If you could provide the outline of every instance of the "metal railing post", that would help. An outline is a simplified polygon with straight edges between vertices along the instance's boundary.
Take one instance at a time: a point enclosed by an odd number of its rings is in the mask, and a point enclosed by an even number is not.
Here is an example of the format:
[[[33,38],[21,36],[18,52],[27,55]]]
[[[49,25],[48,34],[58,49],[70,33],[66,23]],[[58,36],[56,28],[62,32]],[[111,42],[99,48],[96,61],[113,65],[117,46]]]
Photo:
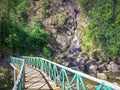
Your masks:
[[[16,76],[17,73],[16,72],[17,68],[11,63],[9,64],[13,67],[14,71],[14,85],[15,85],[17,77]]]
[[[16,78],[16,70],[14,68],[14,84],[15,86]]]
[[[12,88],[12,90],[24,90],[24,78],[25,78],[24,72],[25,73],[25,67],[24,67],[26,65],[24,64],[24,59],[16,58],[16,57],[10,57],[10,64],[13,68],[14,69],[14,87]],[[17,68],[20,69],[18,76],[17,76]],[[18,67],[16,68],[16,67]],[[16,66],[16,67],[15,66]]]

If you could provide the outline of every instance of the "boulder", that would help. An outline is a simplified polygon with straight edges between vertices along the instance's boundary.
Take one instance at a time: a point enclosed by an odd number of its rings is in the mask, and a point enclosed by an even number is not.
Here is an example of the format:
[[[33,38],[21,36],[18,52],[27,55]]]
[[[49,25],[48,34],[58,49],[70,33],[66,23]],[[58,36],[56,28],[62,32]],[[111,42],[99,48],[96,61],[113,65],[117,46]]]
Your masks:
[[[109,72],[120,72],[119,67],[119,65],[113,61],[109,62],[106,66],[106,68],[107,68]]]
[[[98,78],[106,80],[107,79],[107,75],[103,73],[97,73],[97,76]]]
[[[72,54],[68,55],[68,61],[73,63],[74,64],[73,68],[75,68],[76,69],[77,67],[77,71],[79,69],[81,71],[85,71],[85,67],[87,59],[88,59],[87,55],[81,52],[77,53],[79,54]],[[73,67],[71,67],[71,68],[72,68]]]
[[[79,70],[84,72],[85,70],[85,66],[86,60],[82,59],[77,63],[79,63],[79,67],[78,65]]]
[[[120,60],[118,60],[120,59],[116,60],[116,62],[114,62],[118,65],[118,69],[120,73]]]
[[[98,64],[98,71],[102,73],[105,72],[107,72],[107,70],[105,66],[106,63],[102,63],[104,64]]]
[[[61,64],[67,67],[73,67],[75,65],[73,63],[68,61],[65,61]]]
[[[87,61],[85,66],[86,66],[85,70],[90,73],[92,73],[96,74],[97,72],[97,68],[98,66],[95,60],[91,60]]]
[[[88,57],[85,53],[81,52],[78,54],[78,59],[81,60],[81,59],[85,61],[88,60]]]

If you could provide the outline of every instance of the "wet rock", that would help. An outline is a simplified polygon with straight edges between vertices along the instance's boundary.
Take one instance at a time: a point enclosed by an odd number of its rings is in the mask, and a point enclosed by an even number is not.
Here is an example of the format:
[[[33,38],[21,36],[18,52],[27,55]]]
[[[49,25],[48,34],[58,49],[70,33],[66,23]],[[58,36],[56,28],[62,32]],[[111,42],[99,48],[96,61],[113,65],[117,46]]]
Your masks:
[[[68,61],[73,63],[75,65],[72,67],[70,67],[76,70],[83,71],[84,73],[85,69],[86,61],[88,60],[88,56],[85,54],[81,52],[80,52],[76,54],[72,54],[68,55]]]
[[[107,75],[103,73],[97,73],[97,77],[101,79],[107,80]]]
[[[109,62],[106,66],[106,68],[107,68],[109,72],[120,72],[119,67],[119,65],[113,61]]]
[[[71,69],[77,70],[78,71],[82,71],[77,67],[71,67]]]
[[[96,74],[97,72],[97,68],[98,66],[95,60],[90,60],[86,62],[86,69],[85,67],[86,71],[89,71],[87,72],[92,73]]]
[[[82,59],[78,60],[80,61],[77,60],[75,64],[75,67],[78,67],[79,70],[84,72],[85,70],[85,68],[86,60]]]
[[[82,52],[81,51],[78,55],[79,60],[83,60],[84,61],[88,60],[88,56],[84,53]]]
[[[102,73],[104,72],[108,72],[105,66],[106,63],[102,63],[104,64],[99,64],[98,67],[98,71]]]
[[[66,61],[62,62],[62,66],[63,65],[67,67],[73,67],[75,65],[71,62]]]

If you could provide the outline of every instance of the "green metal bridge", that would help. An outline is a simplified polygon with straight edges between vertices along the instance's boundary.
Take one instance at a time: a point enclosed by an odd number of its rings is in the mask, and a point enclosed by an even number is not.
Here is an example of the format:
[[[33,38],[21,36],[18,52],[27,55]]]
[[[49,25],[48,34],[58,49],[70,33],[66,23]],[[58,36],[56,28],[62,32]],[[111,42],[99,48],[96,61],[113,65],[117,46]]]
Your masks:
[[[82,72],[77,71],[67,67],[61,65],[53,62],[49,60],[43,59],[45,58],[34,57],[22,56],[22,58],[10,57],[10,63],[11,65],[14,69],[14,86],[12,90],[120,90],[120,86],[118,86],[107,81],[103,80],[97,78],[86,74]],[[85,83],[87,78],[89,80],[96,83],[96,87],[95,85],[94,89],[89,88],[88,85]],[[19,69],[18,74],[17,71],[16,73],[17,69]],[[44,81],[44,85],[43,83]]]

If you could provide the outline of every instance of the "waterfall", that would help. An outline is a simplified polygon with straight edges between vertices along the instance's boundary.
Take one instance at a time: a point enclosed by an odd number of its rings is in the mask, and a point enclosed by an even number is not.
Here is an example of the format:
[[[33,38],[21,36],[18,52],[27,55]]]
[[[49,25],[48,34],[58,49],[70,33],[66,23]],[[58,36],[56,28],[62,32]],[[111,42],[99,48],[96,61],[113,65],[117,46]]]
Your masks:
[[[71,43],[70,52],[72,54],[76,54],[82,50],[80,49],[81,47],[80,40],[79,42],[78,35],[78,30],[75,30],[74,37]]]
[[[72,20],[73,18],[72,25],[73,25],[72,30],[74,30],[74,37],[71,43],[70,50],[70,54],[76,54],[81,51],[81,45],[78,37],[79,33],[78,35],[77,24],[77,16],[80,11],[80,10],[76,8],[72,8],[71,6],[70,10],[71,8],[71,14]]]

